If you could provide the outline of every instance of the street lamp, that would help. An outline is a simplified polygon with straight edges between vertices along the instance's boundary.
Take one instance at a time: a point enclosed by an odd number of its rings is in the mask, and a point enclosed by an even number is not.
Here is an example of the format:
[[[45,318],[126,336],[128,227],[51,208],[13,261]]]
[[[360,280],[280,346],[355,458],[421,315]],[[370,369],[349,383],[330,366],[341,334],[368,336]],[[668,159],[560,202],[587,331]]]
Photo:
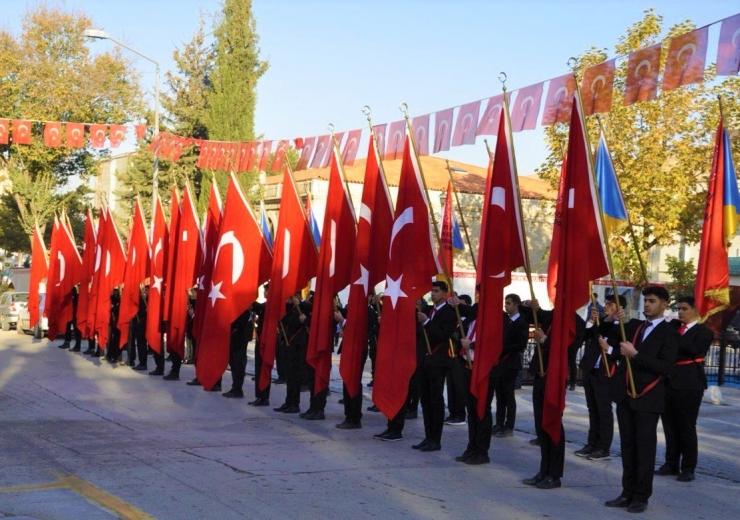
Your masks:
[[[159,63],[150,57],[131,47],[111,36],[103,30],[95,29],[85,29],[82,36],[95,39],[107,39],[120,46],[125,48],[134,53],[151,62],[155,65],[155,109],[154,132],[155,137],[159,132]],[[154,216],[154,204],[158,190],[158,158],[155,151],[153,178],[153,198],[152,219]]]

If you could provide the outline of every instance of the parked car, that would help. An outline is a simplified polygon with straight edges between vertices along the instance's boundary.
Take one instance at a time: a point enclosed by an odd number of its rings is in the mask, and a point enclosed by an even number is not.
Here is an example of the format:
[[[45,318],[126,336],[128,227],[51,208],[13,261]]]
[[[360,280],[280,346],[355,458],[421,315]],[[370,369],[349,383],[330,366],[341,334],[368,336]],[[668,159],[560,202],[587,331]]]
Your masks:
[[[9,291],[0,295],[0,327],[3,331],[7,331],[16,326],[18,319],[18,315],[21,310],[25,310],[27,306],[28,296],[28,292],[21,292]]]
[[[35,339],[42,339],[48,331],[48,319],[44,316],[45,300],[46,295],[42,292],[39,296],[39,322],[32,327],[30,325],[30,315],[27,306],[20,311],[18,315],[18,321],[16,327],[17,332],[20,334],[32,333]]]

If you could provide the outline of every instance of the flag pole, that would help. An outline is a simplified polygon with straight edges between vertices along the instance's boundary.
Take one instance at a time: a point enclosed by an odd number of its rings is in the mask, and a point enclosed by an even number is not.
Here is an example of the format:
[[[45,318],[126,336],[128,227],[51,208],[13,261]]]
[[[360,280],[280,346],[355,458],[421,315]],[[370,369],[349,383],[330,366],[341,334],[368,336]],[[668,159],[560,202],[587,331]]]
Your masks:
[[[524,224],[523,213],[516,161],[513,139],[513,135],[507,135],[510,144],[515,184],[515,191],[517,203],[519,207],[519,214],[522,219],[521,231],[524,248],[525,266],[525,270],[530,290],[531,299],[536,299],[533,285],[527,236]],[[506,122],[505,129],[511,129],[511,124],[507,90],[505,83],[507,79],[507,75],[502,71],[498,77],[502,84],[503,95],[504,99],[504,115],[501,116],[506,118]],[[544,377],[545,373],[544,364],[540,343],[536,342],[539,363],[540,377]],[[535,328],[539,328],[538,318],[536,310],[533,310],[533,319]],[[487,140],[485,142],[490,159],[492,156]]]
[[[456,204],[465,235],[469,250],[473,266],[475,271],[477,271],[477,262],[474,254],[472,248],[472,246],[467,227],[463,213],[454,179],[453,178],[451,168],[448,160],[446,160],[447,169],[449,178],[452,188],[456,203]]]
[[[596,189],[594,194],[598,205],[602,234],[605,227],[605,221],[598,188],[598,183],[595,177],[595,171],[593,161],[593,156],[588,135],[588,129],[583,119],[583,128],[592,179],[595,185]],[[603,237],[603,245],[605,249],[607,262],[616,306],[618,313],[621,309],[618,290],[614,273],[613,263],[610,246],[607,237]],[[580,88],[576,68],[577,64],[577,60],[573,57],[568,60],[568,65],[572,70],[575,82],[576,96],[577,101],[581,114],[583,114],[583,106]],[[629,391],[632,397],[636,399],[637,395],[630,359],[625,356],[628,375],[629,387]],[[626,334],[624,326],[624,320],[619,320],[619,326],[622,342],[627,342]],[[603,357],[607,357],[602,353]]]

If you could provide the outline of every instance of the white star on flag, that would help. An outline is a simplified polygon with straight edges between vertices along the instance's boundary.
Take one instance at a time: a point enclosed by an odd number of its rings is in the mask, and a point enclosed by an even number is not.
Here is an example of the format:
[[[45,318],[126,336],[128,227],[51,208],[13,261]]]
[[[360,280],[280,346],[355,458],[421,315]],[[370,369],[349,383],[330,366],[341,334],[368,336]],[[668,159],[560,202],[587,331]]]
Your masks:
[[[215,307],[215,302],[219,299],[226,299],[225,295],[223,295],[220,291],[223,281],[216,284],[212,284],[212,288],[208,296],[211,300],[211,305]]]
[[[389,276],[387,276],[387,286],[384,295],[389,297],[391,300],[394,310],[397,302],[400,297],[409,297],[401,290],[401,286],[403,275],[400,275],[398,280],[394,280]]]
[[[154,275],[154,282],[152,286],[152,290],[154,290],[155,289],[161,293],[161,289],[163,278],[158,277]]]
[[[369,275],[369,271],[360,263],[361,274],[360,278],[353,282],[353,285],[362,285],[364,292],[365,297],[368,295]]]

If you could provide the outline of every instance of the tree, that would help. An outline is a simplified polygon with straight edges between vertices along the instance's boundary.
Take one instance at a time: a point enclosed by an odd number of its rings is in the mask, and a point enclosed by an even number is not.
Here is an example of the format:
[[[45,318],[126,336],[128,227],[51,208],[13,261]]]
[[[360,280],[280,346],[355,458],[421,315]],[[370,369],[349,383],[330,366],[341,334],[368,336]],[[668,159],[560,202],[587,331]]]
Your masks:
[[[21,35],[17,39],[9,32],[0,30],[0,113],[2,117],[46,121],[90,122],[111,124],[124,123],[138,118],[142,110],[142,100],[137,76],[130,61],[123,58],[116,49],[91,57],[82,32],[94,24],[84,13],[65,11],[61,8],[41,4],[25,13]],[[0,198],[0,248],[17,251],[30,251],[29,237],[36,222],[42,227],[56,212],[68,207],[83,207],[80,201],[87,191],[83,184],[71,190],[69,182],[73,177],[84,180],[95,173],[95,161],[109,152],[62,147],[58,148],[45,147],[41,136],[42,123],[34,122],[32,145],[0,145],[0,170],[6,172],[11,187]],[[80,215],[70,214],[73,220]],[[19,224],[23,233],[17,233]]]
[[[714,139],[719,116],[716,95],[724,92],[725,115],[736,122],[740,109],[740,80],[735,76],[714,85],[714,65],[707,70],[705,82],[660,93],[657,99],[625,107],[622,103],[628,61],[622,60],[617,67],[612,108],[609,113],[599,116],[607,139],[633,227],[643,258],[652,247],[675,244],[682,236],[687,243],[696,243],[700,237],[708,174],[711,166]],[[650,8],[641,20],[631,26],[615,47],[616,54],[622,56],[660,41],[663,45],[662,61],[664,65],[670,39],[695,28],[691,21],[680,23],[670,28],[661,41],[662,18]],[[641,279],[639,263],[628,232],[624,228],[616,232],[610,243],[617,277],[637,282]],[[546,139],[550,154],[537,173],[556,187],[563,150],[567,147],[568,124],[556,124],[546,130]],[[608,58],[606,50],[592,47],[577,59],[576,71],[581,71]],[[592,145],[595,149],[599,134],[599,124],[596,117],[590,117],[587,124]]]
[[[681,296],[693,296],[696,278],[696,268],[692,260],[683,260],[669,254],[666,258],[667,273],[671,276],[672,280],[666,286],[671,296],[672,301],[676,302],[677,298]]]

